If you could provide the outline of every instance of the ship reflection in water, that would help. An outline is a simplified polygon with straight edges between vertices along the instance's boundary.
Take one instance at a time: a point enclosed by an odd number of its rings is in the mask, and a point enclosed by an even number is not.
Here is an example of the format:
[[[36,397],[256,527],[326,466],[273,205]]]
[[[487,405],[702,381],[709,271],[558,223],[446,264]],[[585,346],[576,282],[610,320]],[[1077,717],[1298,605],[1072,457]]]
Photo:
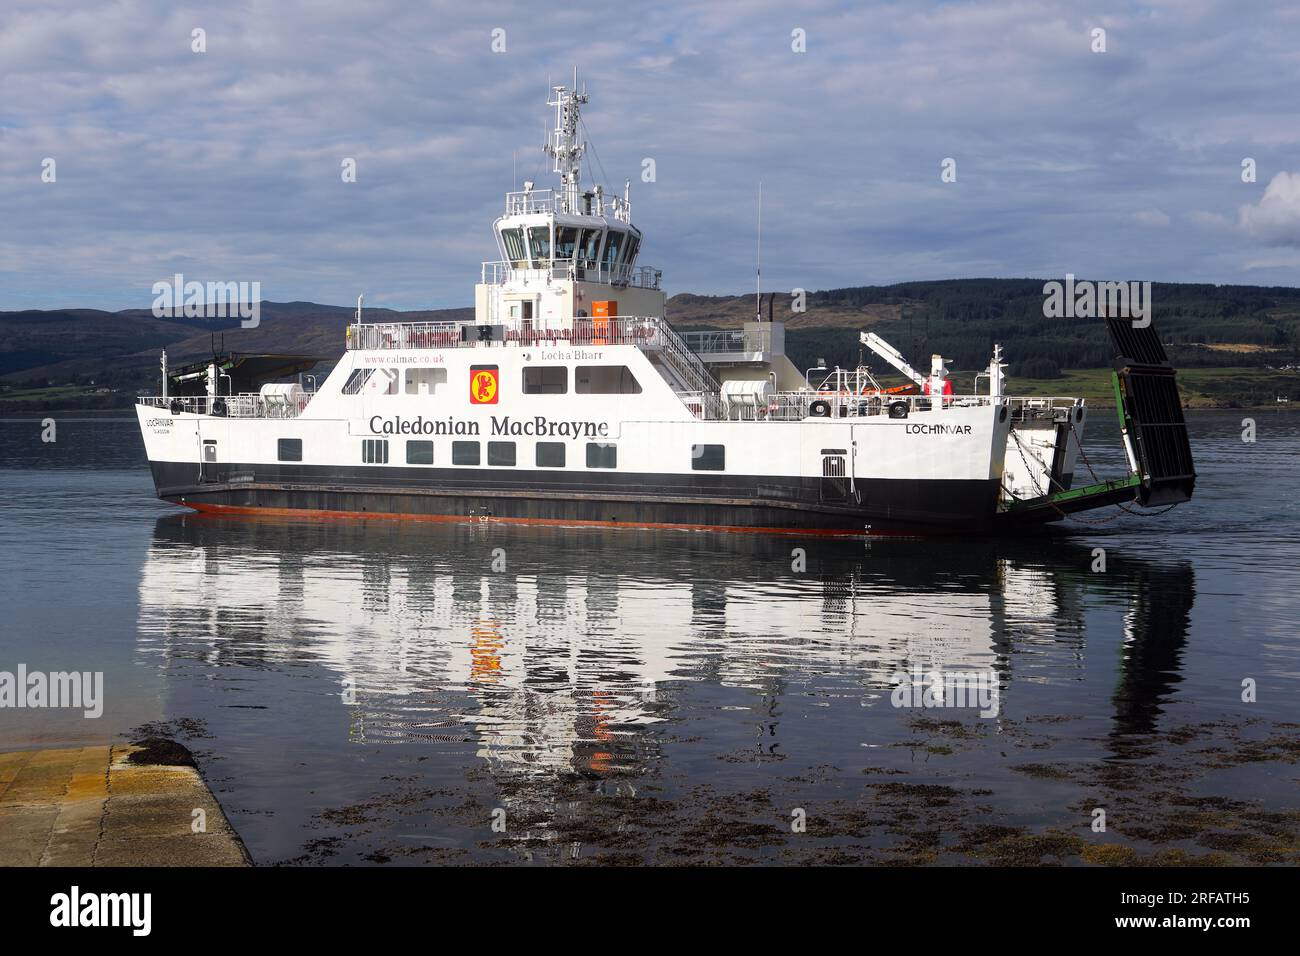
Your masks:
[[[839,798],[873,772],[990,784],[1014,778],[995,754],[1045,748],[1018,731],[1040,714],[1073,724],[1052,740],[1053,757],[1107,759],[1115,738],[1156,733],[1179,676],[1196,589],[1190,564],[1111,560],[1105,573],[1093,573],[1090,548],[1053,538],[1015,542],[874,540],[866,543],[721,535],[375,522],[239,521],[180,514],[159,520],[143,568],[139,597],[140,659],[168,672],[168,717],[202,719],[220,756],[211,769],[256,858],[290,859],[324,829],[334,835],[325,859],[366,859],[359,845],[435,845],[490,860],[488,818],[446,810],[469,792],[485,807],[528,816],[533,843],[553,837],[555,808],[576,792],[655,792],[659,800],[679,798],[703,781],[720,793],[821,775],[818,793]],[[991,680],[997,713],[983,718],[972,708],[929,712],[891,704],[902,675],[936,673]],[[385,780],[400,779],[426,802],[427,814],[374,809]],[[971,728],[960,746],[918,746],[918,721],[933,718]],[[363,841],[342,808],[369,805]],[[1002,809],[1014,817],[1020,791]]]

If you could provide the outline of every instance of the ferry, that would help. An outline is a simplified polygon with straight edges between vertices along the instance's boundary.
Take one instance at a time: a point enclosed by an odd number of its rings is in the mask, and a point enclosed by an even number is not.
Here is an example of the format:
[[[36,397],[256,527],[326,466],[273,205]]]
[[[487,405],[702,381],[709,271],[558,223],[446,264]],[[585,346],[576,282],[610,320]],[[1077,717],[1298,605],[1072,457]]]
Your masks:
[[[555,123],[546,145],[559,186],[509,192],[493,228],[501,259],[481,264],[473,319],[460,322],[366,322],[362,299],[343,335],[345,352],[322,382],[307,373],[313,362],[289,356],[222,356],[172,371],[163,355],[162,394],[138,398],[137,412],[158,497],[202,512],[402,518],[725,530],[838,535],[975,533],[1058,520],[1077,511],[1113,503],[1165,504],[1189,499],[1194,473],[1172,372],[1153,330],[1134,330],[1128,321],[1107,320],[1117,351],[1116,388],[1130,476],[1074,487],[1087,411],[1082,399],[1020,399],[1006,395],[1001,348],[995,348],[977,394],[956,394],[942,355],[919,372],[880,337],[864,332],[861,343],[910,380],[903,388],[883,388],[868,367],[798,369],[786,354],[784,325],[761,312],[736,330],[680,333],[667,321],[661,271],[640,263],[643,235],[633,222],[629,182],[620,194],[581,181],[580,111],[589,98],[576,82],[550,90]]]

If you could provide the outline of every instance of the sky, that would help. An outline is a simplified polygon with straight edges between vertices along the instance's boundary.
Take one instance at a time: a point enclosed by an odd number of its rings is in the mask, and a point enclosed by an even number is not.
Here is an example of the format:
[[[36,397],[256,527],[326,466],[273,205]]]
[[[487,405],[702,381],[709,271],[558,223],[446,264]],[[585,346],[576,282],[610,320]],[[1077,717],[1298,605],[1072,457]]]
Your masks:
[[[578,73],[591,98],[584,110],[590,176],[619,191],[631,179],[633,221],[647,234],[639,261],[662,269],[668,293],[740,294],[754,287],[759,182],[762,186],[762,269],[765,290],[822,289],[913,280],[992,276],[1298,285],[1300,258],[1300,4],[1204,0],[1128,2],[838,3],[441,3],[273,0],[196,6],[159,0],[7,0],[0,12],[0,309],[149,307],[157,280],[259,282],[265,300],[366,304],[411,309],[471,306],[481,261],[498,258],[490,227],[508,191],[526,178],[548,187],[555,179],[540,147],[553,119],[546,90]],[[344,160],[356,160],[356,182],[343,182]],[[1254,182],[1243,180],[1243,161],[1253,160]]]

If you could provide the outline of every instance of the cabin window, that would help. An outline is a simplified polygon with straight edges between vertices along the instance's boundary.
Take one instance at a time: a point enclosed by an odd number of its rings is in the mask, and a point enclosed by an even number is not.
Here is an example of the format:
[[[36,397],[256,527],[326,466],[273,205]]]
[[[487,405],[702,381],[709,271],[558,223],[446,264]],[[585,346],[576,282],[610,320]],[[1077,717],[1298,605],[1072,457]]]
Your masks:
[[[609,230],[601,263],[604,268],[612,271],[619,258],[625,233],[615,230]]]
[[[537,442],[536,447],[536,467],[548,467],[563,468],[566,464],[566,444],[562,442]]]
[[[533,268],[544,268],[549,265],[550,255],[550,225],[538,226],[529,228],[529,241],[531,249],[531,255]]]
[[[433,442],[428,440],[407,440],[406,445],[406,462],[410,465],[432,465],[434,461],[434,455]]]
[[[634,233],[629,233],[627,247],[624,257],[624,263],[631,268],[639,251],[640,237]]]
[[[362,460],[364,464],[387,464],[389,460],[389,444],[387,439],[364,439],[362,445]]]
[[[586,463],[588,468],[608,468],[612,469],[617,467],[617,446],[612,443],[586,443]]]
[[[694,444],[692,448],[692,470],[698,470],[721,471],[725,470],[725,446],[718,444]]]
[[[452,447],[452,464],[476,466],[480,465],[480,441],[454,441]]]
[[[525,267],[527,258],[525,251],[522,229],[515,228],[502,230],[501,235],[506,257],[515,268]]]
[[[399,369],[391,368],[378,368],[362,389],[362,393],[368,395],[398,395]]]
[[[410,395],[430,395],[435,394],[439,387],[447,382],[447,370],[443,368],[407,368],[405,372],[405,394]]]
[[[282,438],[278,440],[277,457],[279,461],[292,462],[302,462],[302,439],[292,439]]]
[[[513,467],[516,463],[516,444],[512,442],[489,441],[488,446],[488,457],[487,462],[489,466]]]
[[[359,394],[361,390],[373,373],[374,369],[370,368],[360,368],[353,371],[345,383],[342,390],[342,394],[347,395],[354,395]]]
[[[566,394],[568,385],[568,368],[563,366],[538,366],[523,368],[523,393],[528,394]]]
[[[640,394],[642,389],[631,371],[625,366],[578,366],[575,370],[575,392],[579,394]]]
[[[555,259],[559,261],[574,260],[580,239],[580,229],[576,227],[557,227],[556,234]]]

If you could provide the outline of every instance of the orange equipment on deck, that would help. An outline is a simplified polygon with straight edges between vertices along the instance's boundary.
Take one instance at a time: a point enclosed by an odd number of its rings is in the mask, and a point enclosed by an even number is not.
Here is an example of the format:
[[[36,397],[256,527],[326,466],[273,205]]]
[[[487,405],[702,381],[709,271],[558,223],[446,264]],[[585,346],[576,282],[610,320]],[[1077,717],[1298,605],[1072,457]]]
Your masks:
[[[599,345],[608,344],[610,319],[618,316],[618,304],[616,300],[600,300],[592,302],[593,328],[592,345]]]

